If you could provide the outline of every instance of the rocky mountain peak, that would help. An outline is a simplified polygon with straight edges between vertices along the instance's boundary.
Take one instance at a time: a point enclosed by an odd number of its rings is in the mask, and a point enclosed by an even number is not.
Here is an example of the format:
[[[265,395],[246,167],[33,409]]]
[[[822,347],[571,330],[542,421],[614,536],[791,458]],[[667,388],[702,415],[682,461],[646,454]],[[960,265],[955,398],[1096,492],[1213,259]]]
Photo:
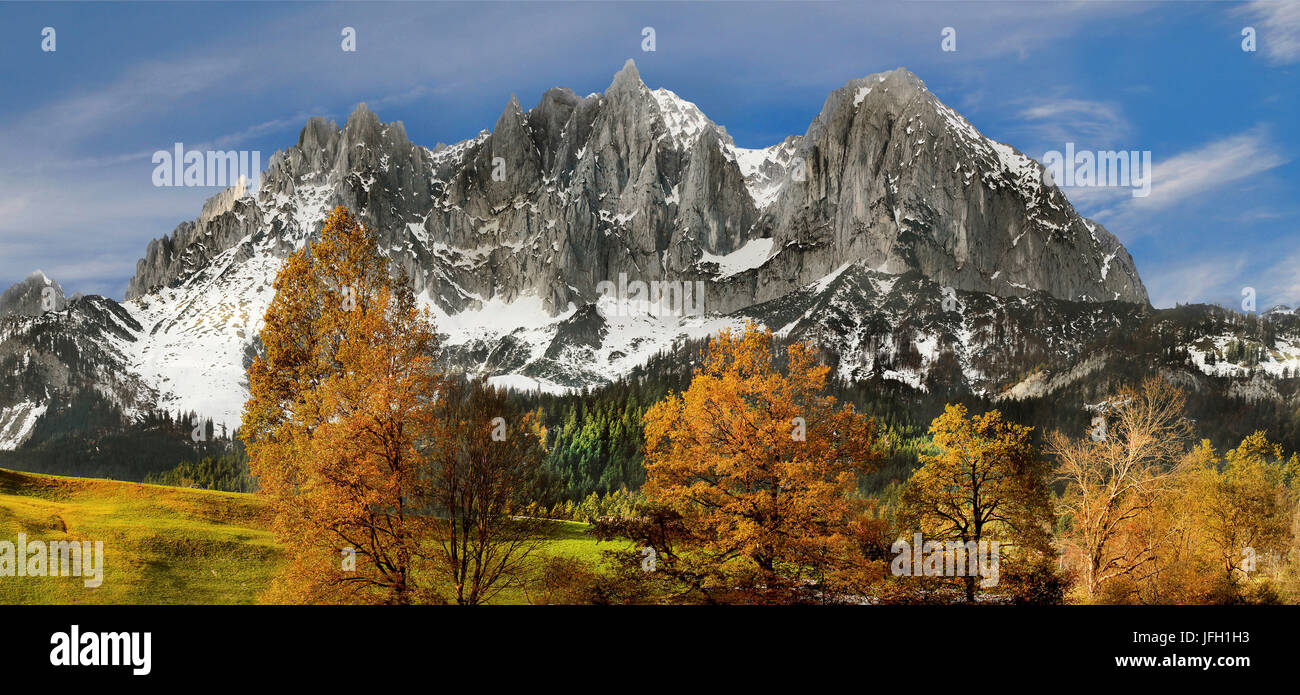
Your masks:
[[[665,88],[661,88],[651,91],[664,122],[675,144],[681,149],[689,148],[702,132],[709,131],[717,135],[728,145],[734,143],[723,127],[717,125],[705,115],[695,104],[680,97],[675,93]]]
[[[352,160],[357,156],[362,154],[362,166],[370,164],[375,157],[386,155],[404,160],[408,158],[414,147],[407,137],[403,122],[397,121],[386,124],[381,122],[378,116],[367,107],[365,103],[359,103],[347,120],[342,130],[340,157],[335,166],[335,172],[343,176],[360,168]],[[358,153],[353,151],[360,148],[369,149],[370,153]]]
[[[1059,298],[1080,301],[1121,300],[1146,305],[1147,296],[1130,257],[1118,240],[1101,226],[1079,215],[1058,188],[1042,183],[1042,166],[1011,146],[991,140],[932,94],[917,76],[902,68],[853,80],[831,94],[799,143],[794,159],[802,162],[807,178],[784,186],[765,210],[764,224],[783,248],[791,243],[829,246],[893,273],[913,269],[954,288],[1017,296],[1042,289]],[[834,268],[830,258],[812,266],[809,280]]]
[[[509,100],[492,129],[493,136],[506,131],[512,131],[525,127],[525,113],[516,95],[512,93]]]
[[[378,116],[372,111],[368,107],[364,102],[359,102],[354,109],[345,122],[344,131],[357,133],[378,130],[382,125]]]
[[[335,121],[319,116],[310,117],[300,132],[297,147],[304,150],[314,150],[324,148],[337,141],[341,134],[341,130]]]
[[[35,270],[24,279],[0,294],[0,318],[11,316],[39,316],[48,311],[61,311],[66,307],[67,301],[62,287],[56,282],[48,277],[40,270]]]
[[[619,95],[632,92],[642,92],[648,90],[641,77],[633,59],[629,58],[620,70],[615,74],[611,83],[605,92],[605,96],[612,98]]]

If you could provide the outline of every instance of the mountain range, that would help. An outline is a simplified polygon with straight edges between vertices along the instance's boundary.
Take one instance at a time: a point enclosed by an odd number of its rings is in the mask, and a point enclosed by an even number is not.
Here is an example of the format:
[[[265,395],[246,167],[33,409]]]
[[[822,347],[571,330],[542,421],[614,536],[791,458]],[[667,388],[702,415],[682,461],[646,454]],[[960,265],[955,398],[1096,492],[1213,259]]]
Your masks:
[[[1080,215],[1033,158],[986,137],[904,68],[852,80],[830,94],[805,132],[761,149],[744,149],[692,103],[665,89],[649,89],[630,59],[604,92],[581,96],[557,86],[526,111],[513,95],[491,129],[460,143],[428,147],[410,142],[401,122],[384,123],[362,103],[341,126],[322,117],[308,120],[294,145],[272,155],[256,189],[231,188],[212,197],[195,218],[147,245],[121,302],[98,296],[66,297],[57,282],[35,272],[0,297],[0,450],[35,446],[56,432],[113,427],[85,413],[109,409],[124,423],[153,411],[192,412],[234,429],[247,394],[246,376],[281,259],[313,238],[329,210],[341,204],[376,231],[381,247],[434,314],[450,362],[510,387],[558,392],[607,384],[641,369],[650,358],[727,327],[757,320],[785,338],[818,340],[845,381],[886,380],[920,392],[962,392],[994,399],[1036,399],[1075,389],[1078,399],[1096,398],[1125,364],[1164,373],[1187,387],[1251,401],[1295,402],[1290,379],[1300,373],[1300,320],[1286,307],[1250,316],[1211,306],[1154,310],[1130,255],[1112,233]],[[663,312],[601,289],[636,281],[698,289],[699,312]]]

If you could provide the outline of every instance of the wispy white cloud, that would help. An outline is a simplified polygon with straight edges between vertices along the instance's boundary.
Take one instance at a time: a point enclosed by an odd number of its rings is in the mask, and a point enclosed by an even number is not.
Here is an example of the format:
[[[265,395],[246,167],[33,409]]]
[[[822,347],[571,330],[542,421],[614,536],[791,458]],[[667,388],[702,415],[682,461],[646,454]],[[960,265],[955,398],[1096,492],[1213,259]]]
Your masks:
[[[1174,264],[1147,270],[1144,279],[1152,305],[1159,308],[1172,307],[1179,303],[1211,302],[1230,305],[1233,296],[1240,297],[1240,279],[1247,266],[1247,258],[1243,253]]]
[[[289,117],[274,119],[254,124],[236,132],[216,137],[209,142],[195,145],[194,149],[226,148],[241,144],[258,137],[291,129],[295,130],[302,127],[305,122],[312,116],[330,116],[324,109],[319,108],[311,111],[301,111]]]
[[[1163,160],[1155,159],[1152,190],[1149,196],[1133,199],[1132,204],[1145,210],[1159,210],[1185,201],[1190,198],[1221,189],[1241,180],[1261,174],[1284,164],[1288,161],[1261,128],[1212,142],[1197,149]]]
[[[1287,64],[1300,62],[1300,3],[1295,0],[1257,0],[1237,9],[1254,24],[1256,30],[1257,50],[1261,51],[1273,64]]]
[[[1264,128],[1258,128],[1215,140],[1188,151],[1164,159],[1154,152],[1151,191],[1145,197],[1134,197],[1130,188],[1074,187],[1066,189],[1067,195],[1076,207],[1115,230],[1128,230],[1126,241],[1152,228],[1152,222],[1159,214],[1190,201],[1202,203],[1230,195],[1253,177],[1264,175],[1289,161]],[[1241,211],[1240,215],[1251,215],[1257,211]]]
[[[1072,98],[1046,98],[1034,100],[1023,105],[1017,114],[1024,122],[1024,128],[1032,132],[1035,136],[1059,149],[1067,142],[1075,142],[1080,148],[1095,149],[1108,148],[1127,137],[1132,130],[1132,126],[1118,105],[1106,102]]]
[[[446,91],[444,90],[435,90],[427,84],[416,85],[411,89],[372,100],[366,104],[373,110],[377,110],[409,104],[432,95],[437,91]]]
[[[130,67],[107,84],[84,88],[20,115],[0,131],[0,153],[29,152],[39,147],[45,161],[63,154],[82,143],[116,131],[143,113],[160,114],[222,83],[227,83],[240,73],[238,61],[228,58],[189,58],[176,61],[151,62]]]

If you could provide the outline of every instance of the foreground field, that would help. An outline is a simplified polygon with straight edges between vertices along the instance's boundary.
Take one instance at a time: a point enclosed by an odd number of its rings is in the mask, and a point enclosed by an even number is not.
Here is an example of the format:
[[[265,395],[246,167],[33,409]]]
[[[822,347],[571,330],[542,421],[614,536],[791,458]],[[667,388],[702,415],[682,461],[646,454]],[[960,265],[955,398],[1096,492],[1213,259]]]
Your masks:
[[[187,603],[206,604],[253,603],[277,570],[281,555],[268,529],[264,505],[252,495],[187,489],[111,481],[28,474],[0,469],[0,540],[15,542],[19,533],[26,534],[28,541],[103,541],[104,553],[103,585],[88,589],[79,577],[0,577],[0,603],[117,604]]]
[[[254,604],[277,572],[282,555],[272,536],[264,503],[255,495],[198,490],[104,480],[30,474],[0,469],[0,541],[16,542],[18,534],[25,534],[28,541],[103,541],[104,553],[103,585],[88,589],[79,577],[0,577],[0,604]],[[595,563],[608,544],[600,546],[585,531],[587,525],[573,522],[554,522],[544,554],[572,556]],[[524,602],[524,592],[507,591],[498,602]]]

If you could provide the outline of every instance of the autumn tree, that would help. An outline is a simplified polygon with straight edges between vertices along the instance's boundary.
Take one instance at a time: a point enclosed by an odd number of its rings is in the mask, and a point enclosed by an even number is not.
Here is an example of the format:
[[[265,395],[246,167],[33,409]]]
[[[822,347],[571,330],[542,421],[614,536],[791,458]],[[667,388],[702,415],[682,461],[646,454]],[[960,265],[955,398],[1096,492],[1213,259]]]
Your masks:
[[[1161,483],[1161,489],[1149,509],[1126,522],[1113,541],[1113,552],[1130,558],[1146,552],[1149,558],[1145,566],[1115,576],[1102,586],[1097,600],[1108,602],[1153,604],[1215,602],[1214,597],[1223,593],[1224,586],[1205,550],[1203,527],[1199,515],[1202,501],[1196,482],[1202,471],[1216,470],[1221,459],[1208,440],[1202,440],[1189,450]]]
[[[901,528],[918,531],[928,540],[966,544],[993,540],[1023,550],[1026,558],[1040,559],[1051,554],[1050,530],[1053,522],[1049,486],[1050,466],[1038,456],[1032,441],[1032,428],[1004,420],[997,410],[968,418],[965,406],[949,404],[928,430],[939,453],[921,455],[921,465],[906,483],[900,496],[899,521]],[[964,574],[966,601],[974,601],[976,576],[969,571]]]
[[[1140,532],[1174,481],[1172,468],[1182,459],[1192,429],[1183,415],[1185,397],[1182,391],[1162,379],[1154,378],[1143,382],[1140,387],[1124,386],[1105,401],[1088,435],[1075,439],[1056,431],[1049,435],[1046,452],[1056,459],[1056,478],[1066,486],[1060,506],[1065,525],[1063,541],[1080,563],[1082,586],[1088,601],[1096,600],[1104,583],[1115,578],[1133,579],[1149,569],[1161,539]]]
[[[265,350],[248,369],[250,397],[245,406],[241,435],[249,454],[249,464],[274,512],[274,530],[289,559],[268,597],[275,601],[412,603],[426,597],[415,580],[425,559],[420,540],[428,534],[428,519],[417,511],[427,505],[417,443],[431,432],[437,338],[430,316],[418,308],[408,283],[392,274],[371,233],[340,206],[327,217],[318,240],[290,254],[278,274],[260,338]]]
[[[1208,467],[1200,471],[1192,486],[1196,499],[1197,519],[1210,551],[1228,580],[1235,583],[1256,569],[1253,564],[1259,555],[1282,553],[1288,541],[1291,511],[1285,482],[1293,476],[1294,458],[1288,463],[1280,446],[1268,441],[1264,432],[1258,431],[1244,439],[1237,448],[1226,453],[1222,467]]]
[[[1300,463],[1294,455],[1286,459],[1280,447],[1270,442],[1262,431],[1245,438],[1238,447],[1220,456],[1209,440],[1201,440],[1173,470],[1154,508],[1130,522],[1115,543],[1116,551],[1131,554],[1149,546],[1152,553],[1148,569],[1113,578],[1103,593],[1104,600],[1149,603],[1229,603],[1276,602],[1291,588],[1290,574],[1294,566],[1288,551],[1295,543],[1291,525],[1295,509],[1293,481]]]
[[[425,479],[431,514],[431,544],[435,560],[434,572],[449,584],[452,599],[460,605],[477,605],[488,601],[504,589],[521,586],[530,572],[530,560],[544,538],[547,521],[518,514],[535,491],[544,457],[545,434],[536,413],[518,413],[502,390],[488,386],[479,380],[450,377],[443,381],[435,411],[435,427],[431,437],[420,446],[427,463]]]
[[[851,545],[850,526],[861,505],[853,496],[860,476],[875,467],[882,455],[874,421],[822,394],[830,368],[818,362],[816,348],[798,343],[788,346],[781,368],[771,332],[751,324],[741,333],[724,330],[710,341],[704,360],[685,392],[670,394],[647,411],[645,423],[647,481],[644,490],[648,502],[675,513],[681,537],[681,551],[660,558],[668,570],[695,577],[696,587],[714,598],[741,586],[750,588],[742,600],[777,601],[798,600],[797,593],[809,582],[826,582],[833,570],[849,560],[844,547]]]

